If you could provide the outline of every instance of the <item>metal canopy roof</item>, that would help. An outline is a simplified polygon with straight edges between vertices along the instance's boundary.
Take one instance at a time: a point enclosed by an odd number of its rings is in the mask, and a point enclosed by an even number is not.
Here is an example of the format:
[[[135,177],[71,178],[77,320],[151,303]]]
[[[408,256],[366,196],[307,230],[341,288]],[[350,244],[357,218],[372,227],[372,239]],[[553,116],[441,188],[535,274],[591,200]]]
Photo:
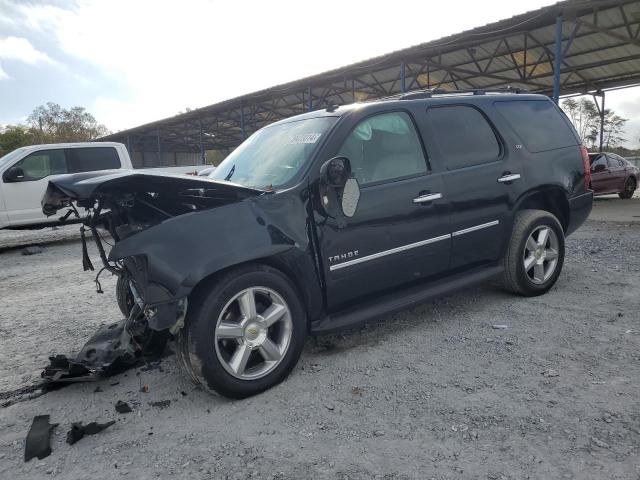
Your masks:
[[[204,150],[226,150],[234,148],[252,132],[274,121],[331,104],[344,104],[384,97],[411,90],[429,88],[460,89],[478,89],[511,86],[525,88],[532,92],[557,95],[584,93],[640,83],[640,1],[610,0],[569,0],[457,34],[394,52],[313,76],[266,89],[107,136],[101,139],[125,143],[131,152],[178,152],[200,152],[204,159]]]

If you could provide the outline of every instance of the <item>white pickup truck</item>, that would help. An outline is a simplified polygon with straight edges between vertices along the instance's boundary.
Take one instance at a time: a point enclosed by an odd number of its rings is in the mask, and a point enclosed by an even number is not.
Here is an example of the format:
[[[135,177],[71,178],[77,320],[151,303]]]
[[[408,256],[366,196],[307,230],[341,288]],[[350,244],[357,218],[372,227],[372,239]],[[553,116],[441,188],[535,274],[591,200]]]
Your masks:
[[[77,143],[34,145],[19,148],[0,158],[0,229],[6,228],[15,229],[38,228],[59,223],[59,217],[47,217],[42,213],[41,201],[50,180],[65,174],[109,170],[125,170],[134,168],[126,148],[123,144],[112,142],[85,142]],[[195,174],[207,165],[160,167],[143,170],[165,173],[186,174]]]

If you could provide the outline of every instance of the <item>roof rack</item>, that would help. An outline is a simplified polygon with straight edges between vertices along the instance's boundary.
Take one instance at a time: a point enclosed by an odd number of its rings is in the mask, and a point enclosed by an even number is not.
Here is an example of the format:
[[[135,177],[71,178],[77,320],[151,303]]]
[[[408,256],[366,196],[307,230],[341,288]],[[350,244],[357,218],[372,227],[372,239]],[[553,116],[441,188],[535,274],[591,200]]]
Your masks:
[[[469,93],[475,95],[483,95],[489,93],[512,93],[516,94],[523,93],[528,93],[528,90],[520,87],[507,86],[503,87],[484,89],[467,89],[447,90],[439,88],[420,90],[400,94],[394,98],[401,100],[409,100],[429,98],[435,95],[462,94]]]

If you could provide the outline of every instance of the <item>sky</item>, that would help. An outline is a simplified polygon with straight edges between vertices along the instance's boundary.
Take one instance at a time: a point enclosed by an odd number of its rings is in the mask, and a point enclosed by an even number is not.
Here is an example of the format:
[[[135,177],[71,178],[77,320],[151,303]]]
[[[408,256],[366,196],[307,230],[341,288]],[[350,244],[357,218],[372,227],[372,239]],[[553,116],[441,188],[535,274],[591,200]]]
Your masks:
[[[113,132],[174,115],[188,108],[196,108],[438,38],[554,3],[543,0],[489,0],[457,3],[458,8],[451,8],[451,3],[403,0],[401,11],[412,13],[404,15],[388,1],[302,0],[179,0],[0,0],[0,125],[22,122],[36,106],[53,101],[65,107],[83,106]],[[640,145],[640,88],[607,93],[607,106],[629,120],[626,133],[628,147]]]

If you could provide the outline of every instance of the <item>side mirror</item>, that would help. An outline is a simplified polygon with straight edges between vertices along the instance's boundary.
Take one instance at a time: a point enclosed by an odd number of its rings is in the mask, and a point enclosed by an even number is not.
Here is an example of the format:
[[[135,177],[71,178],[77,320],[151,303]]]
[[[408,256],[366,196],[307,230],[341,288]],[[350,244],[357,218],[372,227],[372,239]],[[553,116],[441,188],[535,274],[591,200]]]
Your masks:
[[[25,176],[22,168],[14,166],[6,170],[3,176],[4,181],[8,183],[18,182],[23,180]]]
[[[353,217],[357,209],[360,195],[360,190],[358,182],[352,175],[351,167],[349,159],[345,157],[334,157],[323,164],[320,170],[320,193],[322,206],[329,215],[334,205],[339,203],[343,215],[347,217]]]
[[[606,166],[603,164],[596,164],[592,171],[595,173],[597,173],[602,172],[606,170]]]
[[[323,164],[320,170],[321,181],[329,187],[339,189],[343,188],[347,180],[351,175],[351,170],[350,161],[345,157],[334,157]]]

